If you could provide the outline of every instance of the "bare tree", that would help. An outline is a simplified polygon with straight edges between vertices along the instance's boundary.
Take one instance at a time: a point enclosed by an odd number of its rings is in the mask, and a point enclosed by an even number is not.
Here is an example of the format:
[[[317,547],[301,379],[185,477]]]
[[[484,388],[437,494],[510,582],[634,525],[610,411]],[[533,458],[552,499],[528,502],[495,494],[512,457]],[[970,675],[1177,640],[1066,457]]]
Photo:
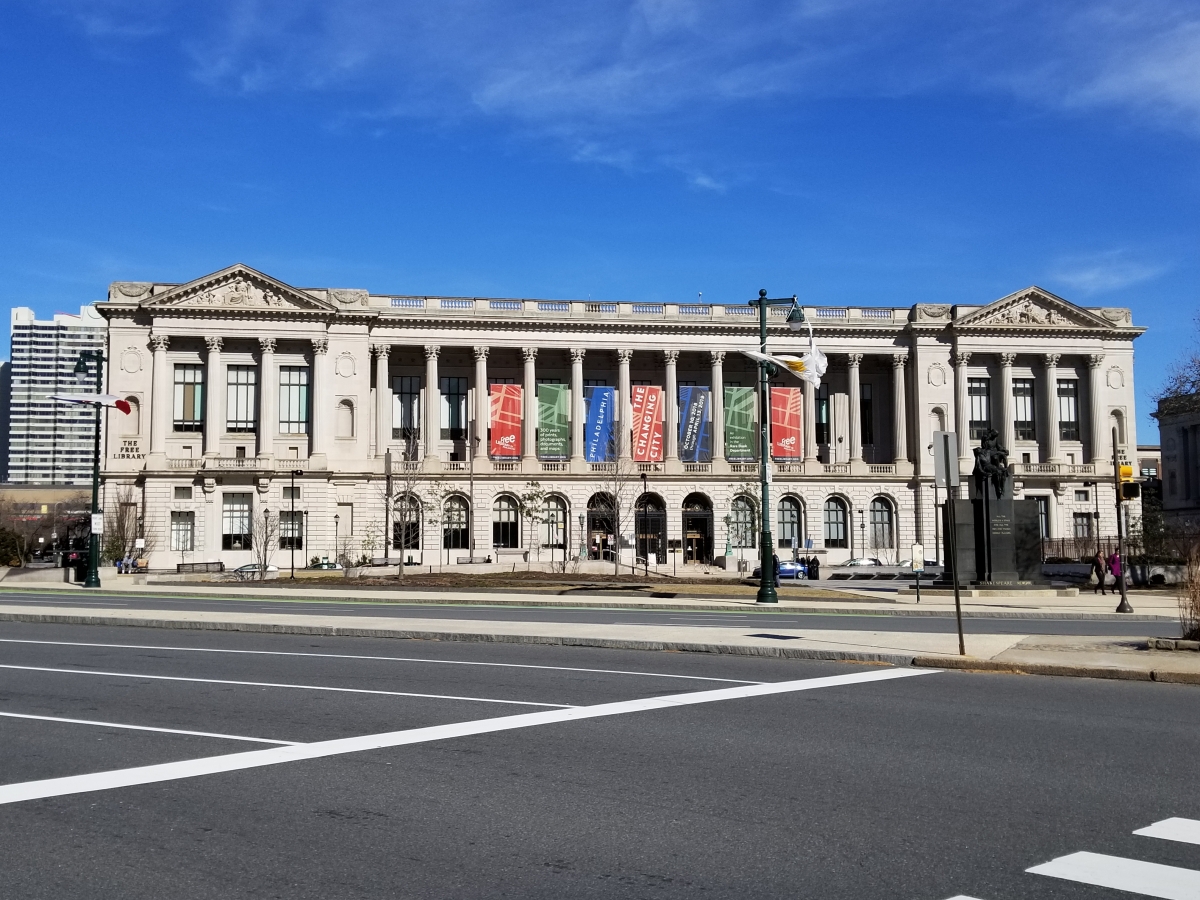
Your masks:
[[[419,441],[414,437],[408,437],[398,460],[394,456],[390,475],[391,491],[391,534],[387,536],[400,553],[399,578],[403,582],[405,575],[405,550],[420,550],[421,520],[421,503],[419,499],[424,477]]]
[[[518,495],[518,506],[522,521],[526,523],[526,538],[527,570],[528,570],[529,550],[536,549],[538,559],[540,563],[540,548],[541,544],[539,538],[540,528],[547,520],[546,501],[548,494],[541,486],[539,482],[531,481],[526,484],[525,491]]]
[[[268,567],[276,549],[279,530],[279,513],[273,515],[269,509],[262,508],[255,511],[251,518],[251,545],[254,558],[258,567],[257,580],[261,581],[265,579]]]
[[[42,504],[13,500],[5,500],[0,505],[0,522],[11,533],[20,565],[28,565],[35,545],[39,537],[45,537],[51,526],[51,516],[42,512]]]
[[[152,533],[143,534],[141,525],[142,519],[140,512],[139,494],[134,485],[124,484],[116,488],[114,502],[107,502],[104,517],[104,532],[101,542],[101,560],[115,561],[130,557],[136,558],[155,550],[158,544],[157,535]],[[144,541],[142,549],[136,546],[139,540]],[[81,494],[82,502],[87,503],[86,496]]]
[[[622,536],[634,521],[636,502],[641,487],[640,476],[637,465],[627,456],[622,458],[621,451],[623,428],[614,428],[609,441],[607,455],[610,461],[602,464],[593,464],[593,470],[598,469],[596,482],[604,489],[595,495],[600,504],[598,511],[610,523],[613,533],[613,548],[614,574],[620,574],[620,556]],[[633,544],[636,551],[636,535]],[[635,570],[636,566],[632,565],[630,570]]]

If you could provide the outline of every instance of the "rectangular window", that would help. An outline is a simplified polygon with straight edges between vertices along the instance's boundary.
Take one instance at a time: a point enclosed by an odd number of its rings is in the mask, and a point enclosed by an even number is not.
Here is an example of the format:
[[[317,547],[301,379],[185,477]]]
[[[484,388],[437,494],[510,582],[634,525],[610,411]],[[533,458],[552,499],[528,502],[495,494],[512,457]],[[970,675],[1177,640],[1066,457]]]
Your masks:
[[[297,487],[290,487],[286,486],[282,488],[282,500],[285,505],[293,501],[299,502],[301,498],[301,488]]]
[[[1017,440],[1031,441],[1036,440],[1034,385],[1034,379],[1013,379],[1013,395],[1015,436]]]
[[[830,443],[830,405],[829,388],[827,384],[822,384],[818,390],[816,400],[816,443],[822,445]]]
[[[1079,412],[1079,382],[1075,379],[1059,379],[1057,383],[1058,412],[1060,440],[1069,441],[1080,441]]]
[[[1033,498],[1037,502],[1039,529],[1040,537],[1046,539],[1050,537],[1050,529],[1049,498],[1045,496],[1038,496]]]
[[[585,378],[583,382],[584,387],[607,386],[607,379],[587,379]],[[693,385],[696,383],[694,382],[678,382],[678,386]]]
[[[227,432],[252,432],[256,431],[257,387],[257,369],[253,366],[229,366],[227,370],[226,426]]]
[[[392,378],[393,403],[392,438],[396,439],[413,440],[420,435],[420,393],[422,385],[422,376],[396,376]]]
[[[174,499],[178,501],[181,500],[192,500],[192,487],[188,486],[178,486],[174,488]]]
[[[1088,502],[1090,499],[1089,491],[1085,490],[1076,490],[1074,494],[1076,502]]]
[[[467,377],[442,376],[440,380],[440,389],[442,405],[441,427],[441,439],[464,440],[467,436]]]
[[[349,537],[354,532],[354,507],[352,503],[338,503],[337,505],[335,526],[339,537]]]
[[[174,366],[173,430],[177,432],[203,432],[204,414],[204,387],[203,366],[179,364]]]
[[[280,368],[279,407],[279,422],[280,432],[284,434],[307,434],[309,398],[308,394],[309,372],[308,367],[284,366]]]
[[[222,500],[222,550],[252,550],[251,505],[251,493],[224,493]]]
[[[991,427],[990,388],[990,378],[968,378],[969,425],[969,436],[971,440],[979,440]]]
[[[860,384],[860,424],[861,442],[864,447],[873,445],[873,422],[872,389],[871,384]]]
[[[1073,533],[1075,538],[1092,538],[1092,526],[1093,518],[1091,513],[1077,512],[1073,514]]]
[[[284,550],[296,549],[303,550],[303,512],[299,510],[294,511],[286,510],[280,513],[279,522],[279,549]]]
[[[171,514],[170,530],[171,542],[171,551],[189,552],[194,550],[195,513],[191,511],[182,512],[174,510]]]

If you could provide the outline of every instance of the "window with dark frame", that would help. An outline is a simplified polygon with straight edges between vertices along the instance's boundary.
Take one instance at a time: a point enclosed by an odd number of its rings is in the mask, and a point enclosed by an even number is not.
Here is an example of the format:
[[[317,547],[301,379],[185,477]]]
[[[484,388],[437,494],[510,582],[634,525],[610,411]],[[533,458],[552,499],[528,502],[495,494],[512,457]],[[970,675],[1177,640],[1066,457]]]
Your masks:
[[[869,510],[870,526],[870,548],[875,549],[892,549],[894,545],[894,511],[890,502],[882,498],[876,498],[871,501]]]
[[[222,550],[252,550],[252,534],[251,521],[252,501],[250,492],[224,494],[222,500]]]
[[[815,426],[816,434],[815,438],[817,444],[830,444],[830,396],[828,384],[821,384],[817,391],[816,402],[816,417]]]
[[[468,381],[467,377],[451,376],[443,376],[439,379],[442,406],[441,429],[441,440],[465,440],[467,435],[467,401]]]
[[[392,377],[393,404],[392,439],[412,440],[420,436],[420,394],[422,386],[422,375],[406,375]]]
[[[830,498],[825,501],[823,512],[824,543],[827,548],[848,548],[847,529],[848,511],[844,502],[839,498]]]
[[[802,520],[800,504],[793,497],[783,497],[778,504],[778,526],[779,532],[778,547],[788,549],[798,549],[802,548],[801,524]]]
[[[520,529],[518,505],[515,499],[506,495],[502,495],[496,499],[493,508],[493,532],[492,543],[494,547],[510,549],[520,547]]]
[[[756,521],[755,508],[752,502],[746,497],[737,497],[732,500],[731,508],[730,539],[733,547],[752,549],[756,547]]]
[[[279,369],[280,384],[279,389],[279,426],[281,434],[304,434],[308,432],[309,401],[309,371],[307,367],[299,366],[284,366]]]
[[[257,366],[230,365],[226,371],[227,390],[226,405],[226,431],[232,433],[251,433],[256,431],[257,421]]]
[[[1057,383],[1057,390],[1059,429],[1059,439],[1066,441],[1080,441],[1079,402],[1079,383],[1077,379],[1060,379]]]
[[[980,440],[986,432],[992,428],[992,423],[990,397],[990,378],[968,378],[969,436],[971,440]]]
[[[177,432],[202,432],[204,423],[204,366],[189,364],[178,364],[174,366],[173,430]]]
[[[1050,523],[1049,500],[1048,496],[1035,496],[1034,499],[1037,503],[1040,538],[1047,539],[1050,537]]]
[[[299,510],[282,510],[279,517],[279,549],[284,550],[296,549],[303,550],[303,512]]]
[[[1016,440],[1036,441],[1035,383],[1033,379],[1013,379],[1013,388],[1014,432]]]
[[[392,549],[401,550],[420,550],[421,506],[418,500],[409,494],[395,498],[393,506],[392,543]]]
[[[170,520],[171,550],[179,552],[189,552],[194,550],[195,515],[193,511],[172,511]]]
[[[465,499],[457,496],[452,496],[445,501],[443,509],[443,549],[469,549],[470,545],[469,534],[469,509]]]
[[[860,384],[860,429],[861,443],[865,447],[874,445],[873,434],[873,418],[872,387],[869,383]]]
[[[1092,528],[1093,518],[1092,514],[1088,512],[1075,512],[1072,517],[1073,519],[1073,531],[1074,537],[1078,539],[1089,538],[1093,536]]]

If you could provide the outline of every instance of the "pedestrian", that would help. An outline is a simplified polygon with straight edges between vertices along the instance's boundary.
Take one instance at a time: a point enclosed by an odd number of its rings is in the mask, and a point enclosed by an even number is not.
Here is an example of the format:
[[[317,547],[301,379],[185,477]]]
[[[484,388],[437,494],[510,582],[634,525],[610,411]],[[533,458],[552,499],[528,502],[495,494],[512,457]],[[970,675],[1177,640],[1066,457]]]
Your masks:
[[[1096,578],[1097,582],[1093,592],[1099,591],[1102,595],[1106,593],[1105,588],[1106,573],[1107,569],[1105,560],[1101,552],[1098,549],[1092,561],[1092,571]]]
[[[1122,575],[1123,571],[1121,558],[1118,550],[1115,550],[1108,558],[1108,566],[1115,579],[1115,583],[1114,592],[1118,590],[1122,583]]]
[[[778,555],[774,553],[772,555],[772,565],[774,580],[774,585],[776,588],[780,587],[780,563]]]
[[[819,578],[820,567],[819,560],[816,556],[811,558],[809,568],[809,580],[818,580]]]

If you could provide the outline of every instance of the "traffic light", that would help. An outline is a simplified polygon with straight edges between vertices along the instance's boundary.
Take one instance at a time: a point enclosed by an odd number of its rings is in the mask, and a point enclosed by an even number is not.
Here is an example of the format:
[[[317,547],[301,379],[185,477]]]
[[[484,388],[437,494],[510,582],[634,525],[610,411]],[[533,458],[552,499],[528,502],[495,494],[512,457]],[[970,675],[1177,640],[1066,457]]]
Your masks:
[[[1133,500],[1140,498],[1140,483],[1134,482],[1123,482],[1121,485],[1121,500]]]
[[[1125,483],[1132,482],[1134,478],[1133,466],[1123,464],[1119,466],[1119,478],[1120,482]]]

